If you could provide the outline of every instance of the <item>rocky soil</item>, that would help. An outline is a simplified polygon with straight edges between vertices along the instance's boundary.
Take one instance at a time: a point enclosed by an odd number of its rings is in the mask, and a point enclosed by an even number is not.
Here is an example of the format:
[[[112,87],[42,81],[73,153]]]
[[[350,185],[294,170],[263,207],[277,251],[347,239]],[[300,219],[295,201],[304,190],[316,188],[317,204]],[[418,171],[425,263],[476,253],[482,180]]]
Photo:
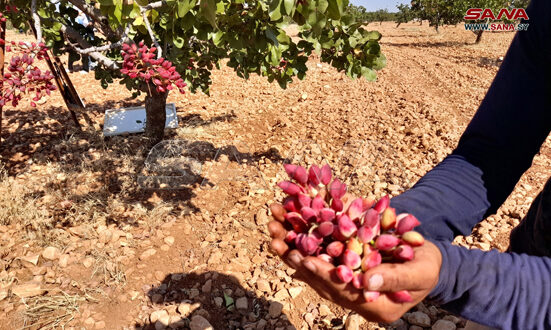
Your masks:
[[[429,304],[420,304],[392,325],[373,324],[318,297],[313,290],[293,278],[293,272],[269,251],[266,225],[269,220],[267,206],[282,196],[274,184],[284,177],[282,163],[289,161],[307,164],[328,162],[356,193],[376,197],[400,194],[451,152],[487,90],[514,34],[508,33],[486,33],[480,45],[473,45],[474,35],[458,27],[444,27],[438,35],[426,25],[386,23],[369,27],[383,32],[382,48],[389,61],[376,83],[350,80],[313,57],[307,79],[295,82],[285,91],[257,76],[243,82],[228,68],[214,72],[211,96],[173,93],[168,99],[177,105],[180,127],[168,133],[167,141],[148,153],[142,148],[139,136],[101,137],[104,110],[141,104],[116,83],[104,91],[90,74],[70,74],[86,105],[91,124],[82,119],[83,131],[76,130],[58,94],[35,109],[4,109],[0,166],[0,328],[133,329],[411,329],[458,329],[465,326],[465,321]],[[456,238],[456,244],[484,250],[507,248],[509,231],[517,224],[546,180],[551,148],[548,140],[501,210],[478,225],[470,236]]]

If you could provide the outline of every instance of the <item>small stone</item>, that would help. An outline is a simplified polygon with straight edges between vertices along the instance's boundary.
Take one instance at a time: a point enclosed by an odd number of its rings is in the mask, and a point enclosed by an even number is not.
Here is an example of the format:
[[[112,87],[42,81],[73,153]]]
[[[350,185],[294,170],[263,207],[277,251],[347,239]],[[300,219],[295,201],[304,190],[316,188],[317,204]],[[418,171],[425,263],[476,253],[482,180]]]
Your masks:
[[[272,318],[276,318],[280,316],[284,305],[277,301],[271,301],[269,307],[269,316]]]
[[[365,321],[366,320],[359,315],[357,314],[352,314],[347,318],[345,326],[347,330],[356,330],[360,329],[360,327]]]
[[[162,250],[160,251],[167,252],[170,250],[170,246],[165,244],[164,244],[162,245],[161,245],[160,249]]]
[[[389,324],[390,325],[392,329],[399,330],[408,330],[408,325],[406,321],[402,319],[399,319]]]
[[[453,322],[455,324],[457,324],[461,322],[461,319],[453,315],[447,315],[442,318],[445,320],[447,320]]]
[[[41,255],[35,254],[37,255],[27,256],[21,257],[20,259],[25,262],[29,264],[31,264],[35,266],[38,264],[39,256]]]
[[[178,306],[177,310],[182,316],[187,317],[191,311],[191,304],[187,303],[182,303]]]
[[[215,304],[220,307],[221,305],[222,307],[223,302],[223,298],[221,297],[215,297],[214,300]]]
[[[59,261],[59,266],[62,268],[68,267],[67,266],[69,262],[69,255],[65,254],[64,254],[60,256]]]
[[[271,291],[270,285],[268,281],[266,280],[261,279],[256,282],[257,289],[263,292],[270,293]]]
[[[235,302],[235,305],[237,309],[247,309],[248,307],[248,301],[246,297],[240,297],[242,298],[238,298]]]
[[[431,329],[434,330],[454,330],[456,329],[456,325],[452,321],[444,320],[440,319],[442,320],[437,320]]]
[[[54,260],[58,258],[60,253],[58,248],[50,246],[46,248],[45,248],[42,253],[42,257],[47,260]]]
[[[155,249],[151,248],[143,252],[140,256],[140,260],[145,260],[152,256],[156,254],[157,251]]]
[[[84,322],[85,325],[90,326],[90,327],[95,325],[95,321],[92,317],[88,317]]]
[[[413,325],[409,327],[409,330],[424,330],[423,327],[417,326],[418,325]]]
[[[24,298],[36,296],[43,294],[45,292],[45,288],[44,290],[39,283],[29,282],[30,283],[26,283],[19,285],[17,285],[12,288],[12,293],[17,296],[21,298]]]
[[[282,301],[288,298],[289,297],[289,293],[288,293],[287,289],[284,288],[280,290],[274,295],[274,299],[279,300],[277,301]]]
[[[106,326],[106,322],[104,321],[99,321],[95,323],[95,328],[98,329],[104,329]]]
[[[190,329],[193,330],[214,330],[214,329],[210,323],[203,317],[199,315],[196,315],[192,317],[190,324]]]
[[[324,304],[321,304],[319,308],[318,307],[319,315],[323,317],[323,316],[327,316],[333,314],[328,306]]]
[[[175,240],[176,239],[172,236],[168,236],[164,238],[164,242],[168,245],[171,246],[174,244]]]
[[[170,320],[171,318],[168,314],[164,314],[157,320],[156,325],[156,327],[158,323],[159,323],[165,327],[166,327],[170,324]]]
[[[202,292],[205,293],[210,293],[212,289],[212,280],[210,279],[205,282],[205,283],[202,287]]]
[[[157,294],[153,294],[151,298],[152,302],[156,304],[162,303],[164,300],[164,296],[162,294],[156,293]]]
[[[415,325],[422,327],[428,327],[432,324],[431,323],[430,317],[426,314],[422,312],[413,312],[408,315],[408,319],[407,320],[410,324]]]
[[[165,275],[163,271],[158,270],[156,271],[155,271],[154,275],[156,280],[161,281],[165,278]]]
[[[293,288],[289,288],[288,290],[291,297],[292,298],[294,299],[295,298],[302,292],[303,288],[301,287],[291,287]]]
[[[310,327],[311,328],[313,326],[315,318],[313,314],[311,313],[307,313],[304,315],[304,319],[306,322]]]
[[[256,328],[257,330],[261,330],[265,329],[267,325],[267,321],[264,319],[260,319],[262,320],[259,320],[256,326]]]
[[[91,267],[93,265],[94,261],[95,260],[91,257],[88,257],[83,260],[83,265],[87,268]]]
[[[165,310],[159,310],[152,312],[150,315],[150,322],[152,323],[156,323],[159,319],[160,321],[161,317],[169,316],[167,311]]]

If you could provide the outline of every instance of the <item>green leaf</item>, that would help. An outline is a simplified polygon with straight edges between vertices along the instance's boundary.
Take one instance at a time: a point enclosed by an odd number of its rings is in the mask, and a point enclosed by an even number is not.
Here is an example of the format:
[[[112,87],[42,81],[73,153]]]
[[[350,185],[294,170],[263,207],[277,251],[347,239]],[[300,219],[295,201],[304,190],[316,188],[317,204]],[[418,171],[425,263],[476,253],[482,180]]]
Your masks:
[[[347,1],[343,0],[328,0],[328,17],[332,19],[336,20],[340,19],[343,14],[346,7],[345,2]]]
[[[178,35],[175,35],[173,38],[173,44],[178,48],[183,48],[183,47],[185,43],[185,39]]]
[[[195,6],[196,2],[195,0],[182,0],[178,1],[178,16],[179,18],[183,18],[189,11],[189,10]]]
[[[234,307],[234,302],[233,298],[225,293],[224,294],[225,307],[226,307],[228,311],[232,311]]]
[[[224,32],[222,31],[216,31],[218,32],[214,33],[212,39],[215,45],[215,46],[219,46],[221,42],[224,35]]]
[[[366,67],[362,67],[361,72],[362,76],[366,78],[369,81],[375,81],[377,76],[375,71],[371,69]]]
[[[269,11],[269,16],[271,20],[272,21],[276,21],[280,19],[281,19],[282,15],[281,14],[281,4],[282,0],[272,0],[270,4]]]
[[[295,7],[296,0],[283,0],[284,4],[285,13],[290,16],[293,16]]]
[[[216,0],[201,0],[200,5],[200,9],[202,14],[211,25],[214,28],[218,28],[216,22],[216,11],[217,9],[216,4]]]

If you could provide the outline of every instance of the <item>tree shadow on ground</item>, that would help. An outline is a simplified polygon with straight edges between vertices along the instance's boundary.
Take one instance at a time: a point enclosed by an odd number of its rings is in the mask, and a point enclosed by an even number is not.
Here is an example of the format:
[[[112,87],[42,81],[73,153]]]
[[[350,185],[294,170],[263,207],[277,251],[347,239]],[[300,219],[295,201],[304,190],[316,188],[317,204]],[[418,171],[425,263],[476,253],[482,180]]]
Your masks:
[[[144,148],[144,139],[139,135],[120,136],[104,139],[101,132],[94,129],[86,129],[79,131],[74,125],[67,110],[61,107],[52,107],[39,111],[21,111],[7,110],[4,122],[9,122],[13,133],[2,132],[4,138],[0,146],[0,163],[10,177],[28,173],[34,165],[47,165],[53,174],[37,173],[32,175],[44,176],[45,183],[36,189],[29,198],[36,199],[52,193],[57,194],[61,198],[71,200],[75,206],[69,210],[62,210],[55,215],[58,220],[68,225],[73,221],[70,213],[82,208],[92,200],[96,211],[106,213],[109,221],[135,224],[135,219],[119,215],[116,219],[110,219],[113,201],[128,205],[139,203],[148,210],[154,209],[156,205],[148,200],[153,197],[171,205],[186,214],[199,212],[200,208],[193,203],[198,187],[209,188],[216,186],[217,182],[211,182],[201,171],[206,163],[219,162],[224,156],[226,163],[236,166],[246,163],[253,171],[260,159],[265,158],[274,163],[285,161],[277,150],[253,151],[246,146],[237,145],[233,141],[220,146],[204,141],[176,141],[183,147],[180,153],[163,158],[149,159],[148,149]],[[220,121],[231,120],[233,115],[219,116],[203,120],[192,117],[195,125],[201,126]],[[164,186],[164,182],[178,179],[182,184],[176,187]],[[195,171],[190,167],[195,163],[199,165],[200,171]],[[167,132],[167,139],[176,137],[174,132]],[[65,179],[55,180],[56,175],[66,177]],[[107,102],[102,108],[109,107]],[[149,179],[153,185],[147,185]],[[143,183],[139,178],[146,178]]]
[[[147,294],[154,310],[166,310],[168,317],[151,322],[150,313],[144,316],[141,322],[134,325],[135,329],[142,329],[146,330],[163,328],[162,324],[169,328],[176,329],[189,329],[191,320],[198,322],[195,318],[202,317],[210,323],[214,329],[296,329],[282,311],[283,305],[279,302],[270,300],[242,287],[236,277],[216,272],[207,272],[203,273],[176,273],[167,275],[160,285],[150,288]],[[157,314],[165,315],[164,311]]]

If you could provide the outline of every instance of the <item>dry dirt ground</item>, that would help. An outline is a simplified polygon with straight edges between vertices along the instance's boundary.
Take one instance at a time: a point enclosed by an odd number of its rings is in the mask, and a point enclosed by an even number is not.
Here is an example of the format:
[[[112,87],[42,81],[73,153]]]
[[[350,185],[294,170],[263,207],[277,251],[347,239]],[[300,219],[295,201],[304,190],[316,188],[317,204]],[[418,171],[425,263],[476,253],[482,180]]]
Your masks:
[[[312,290],[293,278],[293,272],[268,251],[267,206],[282,196],[274,184],[284,177],[283,162],[330,163],[355,193],[377,197],[400,194],[451,152],[490,84],[514,34],[510,33],[486,33],[480,45],[473,45],[474,35],[458,27],[444,27],[438,35],[426,25],[385,23],[368,26],[383,32],[382,48],[389,62],[375,83],[359,80],[353,81],[313,58],[307,78],[283,90],[257,76],[247,81],[237,78],[229,68],[214,72],[211,96],[172,93],[169,100],[177,105],[180,127],[167,133],[167,141],[147,155],[138,136],[102,138],[103,112],[107,109],[142,104],[116,83],[104,91],[90,74],[71,74],[94,123],[80,132],[73,125],[58,93],[35,110],[24,105],[20,111],[5,107],[0,158],[0,328],[161,329],[165,327],[203,329],[207,320],[216,329],[334,329],[429,328],[440,320],[436,328],[462,328],[465,321],[427,304],[421,304],[393,325],[366,323],[356,316],[318,297]],[[545,181],[550,151],[548,141],[498,214],[482,222],[469,237],[458,237],[455,243],[473,248],[505,250],[509,232],[518,222]]]

